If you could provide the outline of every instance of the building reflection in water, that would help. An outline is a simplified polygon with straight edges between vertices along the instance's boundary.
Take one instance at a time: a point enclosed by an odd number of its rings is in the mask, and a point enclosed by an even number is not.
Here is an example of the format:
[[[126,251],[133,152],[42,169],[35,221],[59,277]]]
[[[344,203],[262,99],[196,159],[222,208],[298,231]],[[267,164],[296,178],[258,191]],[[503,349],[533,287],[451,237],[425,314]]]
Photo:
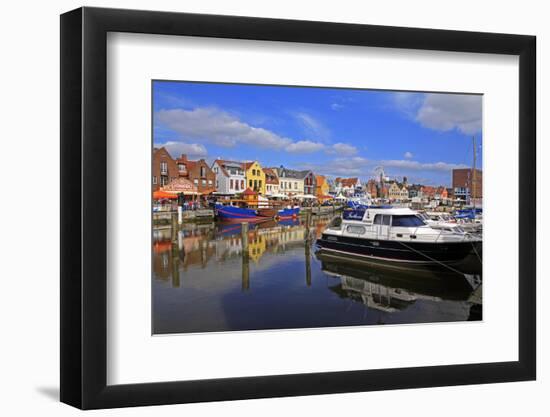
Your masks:
[[[185,321],[182,311],[190,312],[207,311],[205,300],[223,300],[236,279],[240,280],[238,290],[251,304],[247,307],[252,321],[260,320],[253,315],[268,314],[277,323],[277,317],[284,317],[286,311],[312,311],[304,315],[312,324],[299,322],[296,327],[323,326],[319,321],[333,309],[340,318],[335,325],[364,323],[363,317],[358,323],[347,312],[350,302],[368,311],[389,315],[395,315],[405,311],[410,315],[401,322],[416,322],[411,312],[418,303],[441,305],[442,312],[435,312],[439,320],[481,320],[481,276],[473,274],[454,275],[439,271],[396,271],[327,256],[315,251],[315,242],[330,221],[332,216],[313,216],[307,224],[308,218],[278,222],[272,221],[256,224],[249,224],[246,233],[247,247],[244,251],[241,224],[201,223],[183,225],[178,232],[176,241],[171,242],[171,227],[155,229],[153,233],[153,278],[165,288],[177,289],[178,298],[165,303],[180,311],[175,317]],[[240,312],[245,299],[226,305],[225,315],[233,308]],[[179,324],[173,327],[161,325],[172,332],[187,331],[187,327]],[[199,331],[228,330],[221,325]],[[231,329],[250,328],[240,324],[230,326]],[[347,306],[344,311],[337,300],[345,301]],[[289,304],[294,294],[300,294],[300,298]],[[270,328],[284,328],[289,326],[274,324]],[[275,286],[269,292],[265,292],[268,285]],[[157,323],[164,323],[165,319],[157,318]],[[162,297],[169,297],[164,291]]]
[[[279,222],[273,221],[249,225],[247,252],[243,253],[240,224],[218,224],[214,223],[200,224],[185,224],[178,233],[177,246],[172,243],[170,239],[171,230],[169,227],[156,229],[153,235],[153,271],[156,277],[161,280],[172,281],[175,287],[179,286],[180,281],[179,274],[180,266],[184,273],[191,266],[199,266],[204,269],[212,262],[224,262],[231,259],[242,258],[242,289],[249,290],[250,262],[259,264],[263,255],[267,252],[282,254],[286,251],[298,247],[305,247],[306,269],[306,282],[311,284],[311,249],[312,241],[305,245],[304,236],[305,226],[298,220],[288,220]],[[317,221],[324,226],[330,218]]]

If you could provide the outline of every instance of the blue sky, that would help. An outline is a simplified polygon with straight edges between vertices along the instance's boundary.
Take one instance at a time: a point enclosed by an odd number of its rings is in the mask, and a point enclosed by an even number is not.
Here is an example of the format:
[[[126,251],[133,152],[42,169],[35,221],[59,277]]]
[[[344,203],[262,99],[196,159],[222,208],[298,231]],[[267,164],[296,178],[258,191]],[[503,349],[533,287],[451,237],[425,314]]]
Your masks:
[[[174,158],[185,152],[190,158],[246,160],[258,160],[264,167],[281,165],[297,169],[311,169],[318,174],[346,177],[357,176],[365,180],[373,177],[376,167],[382,166],[387,176],[391,178],[407,176],[410,182],[419,182],[430,185],[450,185],[452,168],[471,167],[473,154],[471,137],[475,135],[477,146],[478,168],[482,166],[481,148],[482,97],[477,95],[422,93],[345,89],[153,81],[153,142],[156,147],[165,146]]]

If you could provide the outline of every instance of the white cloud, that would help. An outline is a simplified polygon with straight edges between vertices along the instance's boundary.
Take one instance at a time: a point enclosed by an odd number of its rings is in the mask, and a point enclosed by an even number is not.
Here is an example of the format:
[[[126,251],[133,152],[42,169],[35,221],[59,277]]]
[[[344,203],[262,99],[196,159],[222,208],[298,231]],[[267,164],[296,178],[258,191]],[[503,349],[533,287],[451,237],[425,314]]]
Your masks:
[[[298,141],[290,144],[285,148],[287,152],[294,153],[309,153],[316,152],[323,149],[326,146],[323,144],[318,142],[314,142],[307,140],[301,140],[303,141]]]
[[[344,105],[337,103],[332,103],[331,105],[331,109],[335,111],[338,111],[344,108]]]
[[[254,127],[223,111],[213,108],[196,108],[192,110],[175,109],[158,111],[156,115],[158,121],[167,127],[175,131],[187,139],[203,141],[226,147],[233,147],[239,144],[246,144],[259,147],[275,149],[282,149],[292,143],[291,139],[280,136],[266,129]]]
[[[322,140],[327,140],[330,136],[330,130],[324,126],[321,122],[312,116],[304,112],[294,113],[294,116],[300,124],[307,136]]]
[[[348,156],[355,155],[358,151],[356,147],[355,146],[339,142],[340,143],[333,144],[327,151],[328,154],[334,154],[344,156]]]
[[[473,134],[481,131],[482,125],[482,97],[478,95],[436,94],[427,94],[425,99],[422,105],[417,112],[416,120],[424,126],[435,130],[448,131],[456,128],[464,134]]]
[[[384,160],[378,161],[378,165],[380,165],[386,168],[399,168],[408,170],[423,171],[451,171],[452,169],[467,168],[469,166],[462,164],[457,164],[441,162],[429,163],[422,163],[417,161],[411,160]]]
[[[304,169],[310,169],[317,173],[332,176],[362,176],[366,175],[369,162],[366,158],[355,156],[357,157],[343,158],[337,158],[322,164],[318,164],[308,163],[304,164],[299,168]]]
[[[400,92],[392,95],[394,106],[409,118],[419,123],[423,126],[430,129],[441,131],[448,131],[456,129],[465,134],[474,134],[480,132],[482,128],[482,97],[479,95],[428,93],[428,94]]]
[[[310,153],[320,151],[326,147],[323,143],[306,140],[295,140],[281,136],[269,130],[253,126],[240,120],[236,117],[228,113],[215,108],[196,108],[192,110],[176,109],[159,111],[156,115],[157,120],[161,125],[179,133],[184,141],[199,141],[229,148],[244,144],[256,147],[277,150],[282,150],[292,153]],[[172,141],[169,146],[176,152],[194,155],[206,155],[206,148],[201,144],[190,144],[186,142],[180,142]],[[304,118],[312,125],[315,126],[315,120]]]
[[[405,152],[404,157],[404,158],[408,159],[412,159],[413,158],[413,154],[410,152]]]
[[[207,151],[205,147],[201,144],[179,142],[177,141],[167,141],[169,142],[155,144],[155,147],[165,147],[172,157],[175,158],[179,157],[181,154],[185,154],[191,157],[203,157],[207,155]]]

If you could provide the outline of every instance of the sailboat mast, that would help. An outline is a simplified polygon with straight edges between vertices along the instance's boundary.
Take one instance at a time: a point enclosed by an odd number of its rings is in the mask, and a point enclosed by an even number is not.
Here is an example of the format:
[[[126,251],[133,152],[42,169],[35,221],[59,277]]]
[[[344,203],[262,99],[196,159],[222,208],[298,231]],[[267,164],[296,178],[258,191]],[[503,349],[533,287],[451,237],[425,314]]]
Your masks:
[[[476,193],[476,151],[475,136],[472,137],[473,145],[473,159],[472,180],[472,192],[473,206],[475,209]]]

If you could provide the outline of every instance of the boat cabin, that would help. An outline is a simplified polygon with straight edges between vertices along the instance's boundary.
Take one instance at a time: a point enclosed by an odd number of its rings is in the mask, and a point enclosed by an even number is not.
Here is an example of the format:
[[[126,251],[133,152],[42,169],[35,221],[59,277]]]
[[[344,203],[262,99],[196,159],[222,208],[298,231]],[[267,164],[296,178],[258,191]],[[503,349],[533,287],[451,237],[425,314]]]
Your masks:
[[[325,232],[329,234],[359,238],[386,240],[421,241],[430,241],[451,238],[459,236],[463,239],[463,231],[456,229],[446,228],[436,229],[434,228],[420,217],[418,213],[408,208],[404,208],[368,207],[370,208],[359,210],[346,210],[341,218],[335,218],[329,225]]]

